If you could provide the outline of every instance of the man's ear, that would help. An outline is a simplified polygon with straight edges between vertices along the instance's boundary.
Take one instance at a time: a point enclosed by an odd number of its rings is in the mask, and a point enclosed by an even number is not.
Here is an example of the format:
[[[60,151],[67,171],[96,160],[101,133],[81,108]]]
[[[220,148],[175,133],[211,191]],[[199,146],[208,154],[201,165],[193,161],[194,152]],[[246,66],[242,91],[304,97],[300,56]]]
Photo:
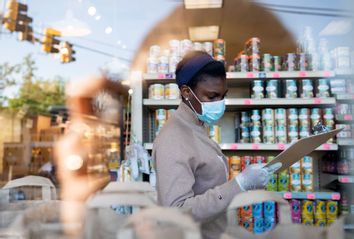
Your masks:
[[[191,92],[189,87],[185,85],[182,85],[180,89],[182,97],[186,100],[190,100],[191,96]]]

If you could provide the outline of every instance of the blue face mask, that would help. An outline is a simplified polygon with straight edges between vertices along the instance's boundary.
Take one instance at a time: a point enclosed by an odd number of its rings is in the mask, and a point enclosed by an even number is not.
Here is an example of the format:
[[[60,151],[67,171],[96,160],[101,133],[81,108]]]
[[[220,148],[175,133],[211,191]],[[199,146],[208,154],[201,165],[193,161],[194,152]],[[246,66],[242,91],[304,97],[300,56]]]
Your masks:
[[[209,102],[201,102],[191,89],[190,89],[195,98],[196,98],[201,105],[202,110],[202,114],[197,113],[193,106],[192,105],[188,99],[188,101],[193,110],[196,114],[199,120],[208,124],[209,125],[213,125],[224,115],[225,109],[225,101],[224,99],[219,101]]]

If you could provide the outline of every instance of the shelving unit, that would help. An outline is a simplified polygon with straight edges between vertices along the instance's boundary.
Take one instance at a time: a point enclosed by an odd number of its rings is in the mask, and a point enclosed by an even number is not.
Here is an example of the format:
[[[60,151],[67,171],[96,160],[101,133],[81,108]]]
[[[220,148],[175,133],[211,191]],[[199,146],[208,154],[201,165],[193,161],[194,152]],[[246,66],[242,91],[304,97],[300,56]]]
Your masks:
[[[354,146],[354,140],[352,139],[337,139],[337,141],[338,145],[343,146]]]
[[[338,177],[338,181],[341,183],[346,184],[350,184],[348,183],[353,184],[354,182],[354,176],[349,175],[343,176],[345,175],[341,175],[339,176]]]
[[[277,194],[281,196],[285,199],[299,199],[318,200],[336,200],[336,201],[340,200],[341,196],[340,193],[334,192],[276,192]]]

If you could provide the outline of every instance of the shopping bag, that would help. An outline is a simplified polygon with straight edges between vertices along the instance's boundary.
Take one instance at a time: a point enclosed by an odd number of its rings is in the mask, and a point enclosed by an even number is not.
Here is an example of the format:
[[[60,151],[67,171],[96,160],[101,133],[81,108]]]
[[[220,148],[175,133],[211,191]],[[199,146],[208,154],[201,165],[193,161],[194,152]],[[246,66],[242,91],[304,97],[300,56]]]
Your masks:
[[[200,229],[198,224],[188,215],[175,208],[171,208],[153,207],[155,208],[144,209],[137,213],[129,217],[127,221],[123,227],[118,231],[117,235],[117,239],[158,239],[162,238],[175,239],[201,239]]]
[[[117,231],[123,224],[131,214],[135,213],[142,208],[154,207],[156,206],[156,202],[152,195],[153,191],[154,191],[150,184],[142,182],[111,182],[101,191],[88,200],[85,220],[84,225],[84,238],[91,239],[101,238],[110,239],[115,239],[116,237]]]
[[[229,239],[234,238],[241,239],[281,239],[285,238],[290,239],[306,238],[315,239],[330,239],[335,238],[339,239],[344,238],[343,219],[339,219],[332,225],[326,228],[309,226],[300,224],[295,224],[291,222],[291,212],[289,203],[278,195],[274,193],[260,190],[255,190],[241,193],[235,196],[228,208],[228,212],[229,224],[225,232],[221,238],[224,239]],[[255,235],[237,224],[236,209],[245,206],[253,204],[265,202],[266,201],[273,201],[278,204],[279,212],[278,211],[279,219],[278,223],[272,231],[265,232],[262,234]]]

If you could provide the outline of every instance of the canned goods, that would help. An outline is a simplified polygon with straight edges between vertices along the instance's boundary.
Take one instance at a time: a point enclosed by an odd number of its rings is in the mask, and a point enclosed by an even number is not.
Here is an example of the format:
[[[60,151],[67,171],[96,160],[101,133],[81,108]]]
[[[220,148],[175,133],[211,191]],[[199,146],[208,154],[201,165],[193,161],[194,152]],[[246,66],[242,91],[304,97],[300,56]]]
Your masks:
[[[285,171],[281,172],[278,176],[278,191],[289,191],[289,174],[286,169]]]
[[[310,135],[311,129],[309,125],[305,126],[300,126],[300,128],[299,135],[301,139],[304,138],[309,137]]]
[[[177,66],[180,60],[180,57],[176,55],[172,55],[169,59],[169,72],[171,73],[175,73]]]
[[[253,163],[256,164],[261,164],[266,163],[266,158],[263,156],[255,156],[253,159]]]
[[[303,200],[302,203],[302,219],[307,219],[305,218],[312,219],[313,221],[314,213],[314,202],[310,200]]]
[[[241,127],[241,138],[240,142],[243,143],[249,143],[250,141],[250,131],[249,127]]]
[[[230,156],[229,162],[230,166],[229,169],[230,167],[229,176],[231,180],[233,178],[241,172],[241,158],[238,156],[232,156],[231,158]]]
[[[252,218],[248,218],[243,220],[242,221],[241,223],[244,228],[248,231],[253,233],[253,220]]]
[[[298,124],[298,109],[294,108],[290,108],[289,110],[288,108],[288,121],[289,125],[293,125],[297,126]]]
[[[172,58],[173,56],[178,57],[180,56],[180,41],[175,39],[169,41],[169,47]]]
[[[298,97],[298,93],[297,84],[296,80],[292,80],[290,79],[285,81],[285,98],[290,99],[294,99]]]
[[[288,138],[290,144],[292,142],[298,140],[298,126],[296,125],[289,125],[288,132]]]
[[[256,217],[254,218],[253,233],[256,234],[262,234],[264,231],[264,219],[261,217]]]
[[[301,223],[301,202],[300,200],[292,199],[290,202],[291,210],[291,214],[293,224],[294,223]]]
[[[312,128],[316,125],[321,121],[321,110],[318,108],[315,108],[311,109],[311,126]]]
[[[266,201],[262,204],[264,204],[264,217],[267,218],[275,218],[277,214],[276,205],[277,204],[273,201]]]
[[[251,120],[250,119],[249,113],[247,112],[241,112],[241,125],[245,127],[248,127],[250,123]]]
[[[157,57],[152,57],[154,56],[147,58],[147,73],[158,73],[158,71],[159,61]]]
[[[263,55],[263,71],[265,72],[269,72],[273,70],[272,57],[272,55],[267,53]]]
[[[316,97],[326,98],[330,97],[329,88],[329,84],[327,79],[319,79],[318,82],[317,93]]]
[[[252,54],[249,58],[249,70],[252,71],[256,72],[260,71],[260,56],[257,54]]]
[[[260,143],[262,142],[261,137],[261,126],[254,125],[252,126],[251,127],[251,134],[250,132],[251,138],[251,142],[254,143]]]
[[[328,127],[333,128],[334,126],[334,113],[332,108],[327,108],[325,109],[324,110],[324,115],[323,113],[324,123],[327,128]]]
[[[149,97],[150,99],[159,100],[164,99],[164,95],[165,91],[164,85],[160,84],[154,84],[149,87]]]
[[[290,190],[293,191],[301,191],[301,174],[299,173],[291,173],[290,176]]]
[[[286,124],[286,109],[280,108],[279,108],[275,110],[275,117],[277,126],[285,126]]]
[[[274,99],[280,97],[279,92],[279,81],[277,80],[269,80],[268,82],[267,80],[266,93],[267,98]]]
[[[326,216],[326,201],[322,200],[316,200],[315,203],[315,218],[322,218],[320,219],[324,218],[325,220]]]
[[[348,104],[337,104],[336,109],[336,113],[340,115],[346,115],[351,113],[350,110],[350,105]]]
[[[287,143],[287,133],[286,126],[282,125],[277,125],[276,128],[276,141],[277,143],[281,143],[283,144]]]
[[[306,108],[301,108],[299,112],[299,116],[300,126],[310,126],[310,109]]]
[[[255,109],[257,110],[252,110],[251,119],[253,125],[257,125],[260,126],[261,115],[260,114],[260,110],[259,110]]]
[[[288,53],[285,58],[284,63],[284,70],[287,71],[294,71],[298,70],[297,63],[297,57],[295,53]]]
[[[273,59],[274,71],[281,71],[282,69],[282,60],[280,56],[273,56]]]
[[[301,98],[313,98],[314,96],[313,89],[314,91],[313,82],[313,81],[308,79],[304,79],[300,82],[302,83],[301,94]]]
[[[252,89],[251,98],[256,99],[263,99],[264,97],[264,81],[260,80],[254,80],[252,83]]]
[[[219,144],[220,142],[220,126],[214,125],[213,125],[209,127],[209,137],[217,143]]]
[[[298,161],[297,162],[290,166],[290,172],[293,173],[301,173],[301,163],[302,162]]]
[[[222,39],[218,39],[214,41],[214,57],[219,56],[225,56],[226,48],[226,44],[224,40]]]
[[[161,49],[160,46],[156,45],[152,45],[150,48],[149,55],[151,57],[157,58],[159,57],[161,53]]]
[[[314,190],[313,185],[313,174],[311,173],[303,173],[302,176],[302,190],[304,191],[308,191],[306,192],[312,191]]]
[[[276,225],[276,221],[275,217],[265,217],[264,220],[264,230],[265,232],[273,230]]]
[[[266,186],[266,190],[269,191],[277,191],[278,178],[277,174],[271,174],[269,178],[268,182]]]
[[[169,73],[169,58],[166,56],[161,56],[160,58],[159,56],[158,72],[159,73]]]
[[[248,205],[241,207],[240,213],[241,217],[241,218],[245,219],[246,218],[251,218],[252,216],[252,205]]]
[[[275,121],[274,110],[269,108],[267,108],[262,110],[262,114],[263,126],[273,126]]]
[[[326,215],[327,219],[336,219],[338,216],[338,203],[337,201],[329,200],[328,200],[326,204]]]
[[[252,215],[254,218],[258,218],[263,217],[263,203],[255,203],[257,204],[253,204],[252,207]]]
[[[305,174],[312,174],[313,172],[313,161],[312,157],[308,156],[305,156],[305,157],[301,159],[302,169],[302,173]]]
[[[267,125],[263,127],[263,142],[267,144],[274,144],[275,142],[275,136],[274,127],[271,125]]]
[[[211,56],[213,56],[213,43],[211,42],[204,42],[203,44],[203,48],[205,52],[206,52]]]
[[[251,156],[244,156],[242,157],[241,158],[241,171],[243,171],[247,166],[251,165],[253,161],[253,157]]]
[[[194,42],[193,45],[193,50],[198,51],[203,51],[204,50],[203,45],[202,43],[198,42]]]
[[[186,54],[192,50],[193,50],[193,45],[192,41],[189,40],[189,39],[185,39],[180,42],[180,56],[182,57]]]
[[[259,54],[260,52],[260,39],[255,37],[253,37],[246,41],[246,48],[249,55],[255,54]]]
[[[298,53],[299,63],[299,70],[302,71],[308,71],[312,70],[311,63],[311,55],[309,54],[304,53],[300,53],[299,55]]]
[[[238,63],[237,64],[239,65],[238,68],[240,72],[248,72],[248,60],[249,60],[247,55],[245,54],[241,54],[238,59]]]
[[[165,99],[171,99],[169,100],[175,99],[179,99],[180,93],[178,85],[174,83],[170,83],[170,84],[165,85]]]

